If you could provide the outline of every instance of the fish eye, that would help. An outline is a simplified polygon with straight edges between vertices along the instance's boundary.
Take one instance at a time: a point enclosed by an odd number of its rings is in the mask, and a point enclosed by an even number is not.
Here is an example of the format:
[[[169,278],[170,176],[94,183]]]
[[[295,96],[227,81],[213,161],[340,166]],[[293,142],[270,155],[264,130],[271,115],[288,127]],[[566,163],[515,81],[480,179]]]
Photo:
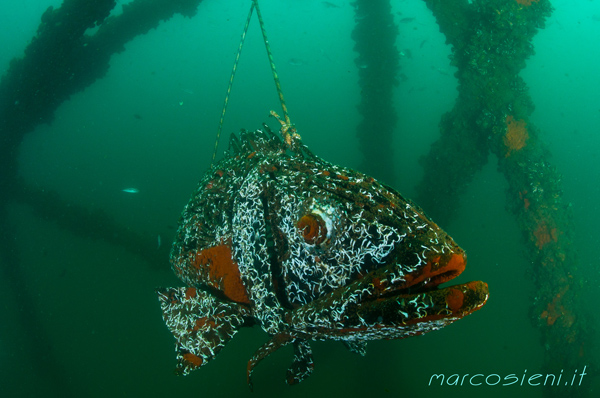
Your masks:
[[[313,245],[318,245],[325,241],[328,234],[326,222],[323,219],[319,214],[310,213],[301,217],[297,223],[297,227],[299,231],[306,243]]]

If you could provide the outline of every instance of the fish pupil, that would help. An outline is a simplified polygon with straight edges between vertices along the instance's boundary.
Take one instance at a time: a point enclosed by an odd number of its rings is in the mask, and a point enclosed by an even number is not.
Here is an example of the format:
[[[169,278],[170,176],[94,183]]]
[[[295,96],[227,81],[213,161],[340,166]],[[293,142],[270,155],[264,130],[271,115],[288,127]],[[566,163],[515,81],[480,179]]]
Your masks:
[[[315,245],[321,243],[325,240],[327,233],[327,229],[324,221],[319,215],[313,214],[306,214],[298,221],[297,226],[304,239],[306,243]]]

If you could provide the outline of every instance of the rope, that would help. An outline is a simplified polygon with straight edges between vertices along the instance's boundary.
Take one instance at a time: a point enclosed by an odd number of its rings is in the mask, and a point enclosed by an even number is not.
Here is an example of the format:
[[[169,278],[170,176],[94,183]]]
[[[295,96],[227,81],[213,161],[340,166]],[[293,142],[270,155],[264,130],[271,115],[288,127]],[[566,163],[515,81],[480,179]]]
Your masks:
[[[270,46],[267,38],[266,31],[258,3],[258,0],[253,0],[250,9],[244,28],[236,56],[229,82],[221,115],[211,162],[211,167],[215,160],[219,141],[223,126],[225,115],[234,78],[241,54],[242,49],[254,8],[256,10],[268,57],[284,117],[284,121],[273,111],[269,112],[273,116],[281,123],[281,132],[287,144],[291,146],[293,141],[300,138],[290,120],[280,83],[273,58]]]
[[[221,115],[216,138],[214,149],[211,161],[211,167],[214,162],[217,152],[218,145],[223,126],[226,111],[235,75],[241,54],[243,46],[248,29],[252,14],[255,6],[254,0],[252,5],[251,5],[242,35],[236,56],[233,66],[227,90]]]
[[[285,102],[279,78],[276,69],[272,54],[266,33],[265,29],[264,24],[258,3],[258,0],[253,0],[253,4],[256,9],[258,18],[264,41],[268,57],[276,87],[279,97],[282,108],[285,121],[287,125],[291,126],[291,124],[289,116]]]

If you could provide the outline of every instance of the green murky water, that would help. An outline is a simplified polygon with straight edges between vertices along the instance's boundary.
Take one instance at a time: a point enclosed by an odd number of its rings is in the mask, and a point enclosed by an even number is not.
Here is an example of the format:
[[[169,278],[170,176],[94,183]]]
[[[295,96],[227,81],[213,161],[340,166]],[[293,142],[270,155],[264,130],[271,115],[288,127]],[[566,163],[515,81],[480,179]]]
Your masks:
[[[20,149],[20,175],[31,185],[58,192],[67,201],[86,208],[101,209],[124,227],[145,237],[155,251],[163,266],[150,265],[139,257],[106,242],[82,237],[37,216],[28,206],[13,202],[9,207],[10,218],[15,225],[13,246],[21,260],[18,270],[25,284],[19,287],[0,279],[0,384],[6,396],[71,396],[350,397],[429,397],[437,394],[452,397],[542,397],[542,388],[523,386],[429,386],[434,374],[527,375],[541,372],[543,347],[528,314],[530,297],[535,294],[516,221],[505,209],[505,181],[492,159],[463,195],[459,214],[451,224],[443,226],[468,253],[468,268],[457,281],[484,280],[490,285],[490,299],[484,309],[442,330],[408,340],[371,342],[364,358],[348,352],[339,342],[314,343],[315,372],[299,386],[287,387],[283,379],[293,353],[289,346],[262,362],[254,374],[255,393],[250,394],[245,381],[246,362],[268,336],[258,328],[241,330],[214,362],[185,378],[172,375],[175,363],[172,338],[163,323],[154,287],[180,285],[169,268],[167,247],[174,236],[178,216],[210,160],[225,91],[249,2],[204,0],[194,18],[175,17],[127,44],[125,51],[113,57],[107,75],[63,104],[56,112],[54,122],[28,134]],[[565,200],[572,203],[580,270],[588,276],[590,292],[586,294],[592,312],[600,284],[596,256],[600,241],[599,137],[600,115],[596,45],[583,39],[600,33],[600,9],[595,1],[552,1],[556,9],[534,41],[536,54],[522,73],[537,108],[530,119],[538,126],[563,179]],[[362,157],[354,131],[360,118],[355,109],[360,97],[351,33],[354,23],[353,7],[343,1],[263,1],[261,5],[290,113],[306,144],[319,156],[345,166],[358,167]],[[418,161],[438,135],[439,118],[453,107],[457,86],[448,59],[449,51],[433,17],[421,0],[391,1],[400,31],[396,46],[404,52],[399,64],[405,77],[396,88],[395,104],[399,120],[393,144],[397,155],[395,188],[411,198],[423,173]],[[262,121],[276,127],[266,114],[279,106],[260,33],[254,19],[242,56],[223,132],[260,128]],[[6,45],[0,57],[0,73],[4,74],[11,58],[20,55],[37,28],[41,13],[50,5],[59,6],[61,1],[37,0],[25,2],[4,1],[0,7],[0,36]],[[25,305],[35,309],[35,319],[24,318],[21,312]],[[598,392],[598,375],[591,373],[592,387]],[[137,194],[121,191],[136,187]],[[566,379],[575,370],[564,369]]]

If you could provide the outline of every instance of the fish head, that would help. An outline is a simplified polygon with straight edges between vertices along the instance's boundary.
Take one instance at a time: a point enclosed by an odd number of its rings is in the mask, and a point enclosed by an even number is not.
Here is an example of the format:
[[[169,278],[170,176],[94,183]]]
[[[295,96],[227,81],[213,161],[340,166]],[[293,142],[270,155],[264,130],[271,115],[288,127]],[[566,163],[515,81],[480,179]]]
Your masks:
[[[333,165],[316,157],[311,161],[282,163],[273,173],[267,200],[276,256],[272,262],[280,303],[293,310],[293,326],[317,339],[326,338],[353,340],[402,338],[440,328],[482,307],[488,298],[488,286],[481,281],[441,288],[441,284],[455,278],[466,268],[466,253],[416,205],[392,188],[364,174]]]

